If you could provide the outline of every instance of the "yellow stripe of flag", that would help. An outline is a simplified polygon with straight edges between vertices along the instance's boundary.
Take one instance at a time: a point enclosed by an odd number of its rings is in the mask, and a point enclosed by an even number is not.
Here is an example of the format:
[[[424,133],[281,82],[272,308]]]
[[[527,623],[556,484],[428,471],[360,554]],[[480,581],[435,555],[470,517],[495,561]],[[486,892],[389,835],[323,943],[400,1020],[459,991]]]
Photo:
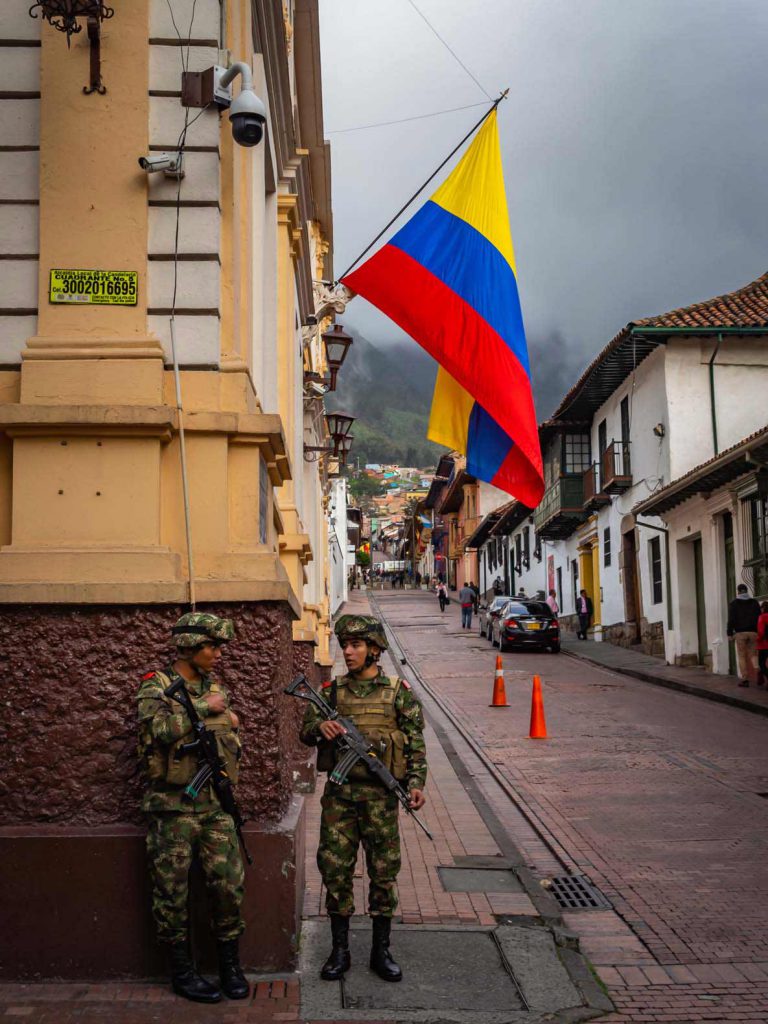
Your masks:
[[[495,109],[489,116],[463,158],[446,180],[432,196],[431,200],[473,227],[492,243],[507,261],[514,272],[516,268],[508,215],[498,134],[497,115]]]

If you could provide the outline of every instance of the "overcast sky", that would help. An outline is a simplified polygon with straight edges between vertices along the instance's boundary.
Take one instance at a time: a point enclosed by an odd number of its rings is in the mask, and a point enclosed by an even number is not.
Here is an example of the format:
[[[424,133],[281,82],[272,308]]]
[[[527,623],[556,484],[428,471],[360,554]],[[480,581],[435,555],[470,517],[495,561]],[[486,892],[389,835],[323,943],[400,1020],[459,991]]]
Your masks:
[[[739,287],[768,270],[768,0],[415,0],[416,4],[492,97],[508,86],[511,96],[500,106],[499,127],[519,286],[532,364],[538,368],[538,414],[546,416],[581,368],[630,320],[662,312]],[[434,35],[408,0],[320,0],[326,136],[331,140],[334,207],[335,273],[341,273],[483,113],[482,106],[402,124],[350,132],[341,130],[487,101],[481,90]],[[404,337],[397,327],[358,297],[342,319],[377,344]],[[447,171],[419,199],[425,201]]]

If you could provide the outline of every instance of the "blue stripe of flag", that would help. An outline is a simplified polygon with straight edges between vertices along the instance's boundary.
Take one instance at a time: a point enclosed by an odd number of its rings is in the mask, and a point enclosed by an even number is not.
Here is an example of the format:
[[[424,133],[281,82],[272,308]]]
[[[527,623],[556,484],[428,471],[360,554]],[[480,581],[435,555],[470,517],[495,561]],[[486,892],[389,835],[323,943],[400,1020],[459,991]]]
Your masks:
[[[475,228],[430,200],[388,242],[412,257],[474,309],[506,343],[530,377],[527,347],[515,274],[507,261],[493,245]]]

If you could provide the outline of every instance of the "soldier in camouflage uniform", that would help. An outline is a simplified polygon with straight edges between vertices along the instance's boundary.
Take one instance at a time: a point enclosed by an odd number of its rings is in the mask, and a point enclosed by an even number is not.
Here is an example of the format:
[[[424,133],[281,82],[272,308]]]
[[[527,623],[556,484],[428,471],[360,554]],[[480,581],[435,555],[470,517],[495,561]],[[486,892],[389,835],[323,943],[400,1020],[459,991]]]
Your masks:
[[[197,751],[184,749],[193,738],[190,719],[182,708],[164,695],[164,690],[182,676],[199,716],[216,735],[219,750],[233,785],[237,780],[240,746],[237,715],[230,710],[228,693],[210,674],[221,655],[221,646],[234,637],[233,621],[202,613],[189,613],[182,616],[172,630],[178,658],[167,668],[145,674],[138,694],[139,754],[147,786],[142,805],[148,819],[147,847],[153,888],[152,906],[160,941],[169,947],[172,986],[176,993],[197,1002],[219,1002],[222,990],[231,999],[247,998],[250,989],[239,964],[238,942],[243,926],[240,910],[243,896],[243,868],[233,818],[223,811],[209,782],[194,799],[184,793],[198,766]],[[221,990],[196,973],[190,950],[188,930],[188,880],[193,854],[198,854],[205,876],[219,956]]]
[[[331,922],[332,950],[320,973],[324,980],[338,980],[351,965],[348,940],[350,916],[354,913],[353,878],[360,841],[365,851],[370,882],[368,910],[374,921],[370,967],[384,980],[398,982],[403,976],[389,949],[392,916],[397,906],[396,880],[401,864],[397,797],[373,779],[361,763],[351,770],[347,783],[340,786],[327,781],[322,799],[322,819],[317,861],[326,890],[326,906]],[[351,718],[363,734],[381,750],[380,756],[391,772],[409,789],[412,809],[417,810],[426,803],[423,791],[427,773],[423,711],[406,681],[384,676],[377,661],[388,645],[382,624],[374,617],[347,615],[340,617],[335,629],[349,673],[323,685],[323,695],[344,717]],[[324,721],[317,708],[308,706],[299,738],[307,745],[319,745],[318,770],[332,771],[338,749],[333,740],[344,731],[340,723]]]

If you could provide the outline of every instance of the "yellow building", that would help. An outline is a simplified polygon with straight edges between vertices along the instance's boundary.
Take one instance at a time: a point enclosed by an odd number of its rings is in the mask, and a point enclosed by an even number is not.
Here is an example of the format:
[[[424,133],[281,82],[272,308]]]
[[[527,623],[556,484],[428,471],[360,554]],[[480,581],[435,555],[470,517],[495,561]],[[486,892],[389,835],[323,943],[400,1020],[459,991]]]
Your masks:
[[[6,738],[15,751],[0,819],[0,857],[17,882],[0,897],[3,919],[22,923],[13,954],[0,950],[9,974],[99,975],[149,972],[153,968],[135,756],[134,695],[142,672],[168,663],[168,628],[191,604],[235,618],[238,638],[228,651],[222,672],[243,723],[244,757],[239,793],[257,866],[248,877],[244,961],[251,966],[285,967],[295,953],[302,880],[302,800],[294,788],[307,766],[294,738],[299,709],[281,694],[296,669],[318,678],[329,663],[324,462],[305,462],[303,447],[324,445],[323,399],[305,393],[305,374],[325,374],[321,329],[329,322],[316,302],[314,281],[333,274],[329,150],[323,139],[317,0],[134,0],[114,4],[114,16],[66,39],[19,0],[1,4],[0,207],[3,272],[0,278],[0,627],[6,692],[13,692],[15,712]],[[267,112],[263,141],[250,148],[235,144],[226,109],[182,105],[182,67],[192,72],[243,60]],[[183,177],[143,171],[138,160],[178,151],[184,137]],[[180,459],[180,424],[172,365],[172,321],[181,383],[187,474]],[[48,915],[44,928],[26,902],[28,886]],[[73,936],[66,954],[51,939],[52,931]],[[101,35],[98,61],[90,36]],[[103,891],[116,894],[106,913]],[[187,543],[184,476],[189,500]]]

